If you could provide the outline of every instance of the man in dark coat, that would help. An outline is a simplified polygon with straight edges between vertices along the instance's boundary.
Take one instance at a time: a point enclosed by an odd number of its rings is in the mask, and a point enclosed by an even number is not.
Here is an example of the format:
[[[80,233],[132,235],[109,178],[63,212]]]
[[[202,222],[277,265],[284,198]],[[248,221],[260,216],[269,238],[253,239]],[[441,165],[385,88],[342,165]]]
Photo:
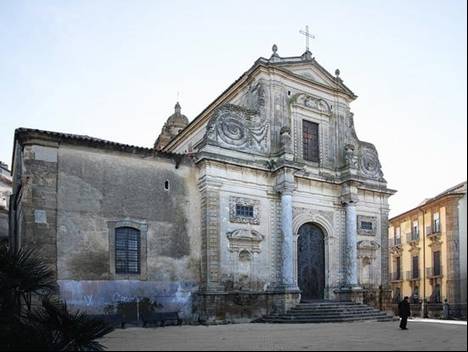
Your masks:
[[[398,306],[399,310],[399,316],[401,317],[400,328],[404,330],[406,330],[407,320],[411,313],[410,309],[410,305],[408,301],[408,296],[405,296],[403,300],[400,302]]]

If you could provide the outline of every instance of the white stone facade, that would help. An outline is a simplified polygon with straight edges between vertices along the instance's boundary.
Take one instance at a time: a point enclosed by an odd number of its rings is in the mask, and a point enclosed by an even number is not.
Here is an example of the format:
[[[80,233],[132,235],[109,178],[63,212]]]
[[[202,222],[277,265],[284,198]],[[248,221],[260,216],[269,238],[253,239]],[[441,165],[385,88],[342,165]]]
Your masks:
[[[388,197],[395,192],[387,188],[376,149],[372,144],[359,141],[354,130],[353,116],[349,105],[357,97],[344,85],[339,75],[333,77],[307,53],[300,57],[280,58],[275,52],[269,60],[260,58],[253,67],[240,78],[166,146],[165,151],[185,153],[188,145],[193,146],[203,189],[215,198],[215,202],[202,204],[210,214],[204,220],[207,233],[206,244],[202,251],[208,268],[206,292],[221,293],[240,291],[265,292],[282,290],[297,292],[298,263],[297,238],[301,224],[312,223],[319,226],[324,235],[325,257],[325,287],[323,298],[334,299],[341,288],[366,288],[375,290],[381,285],[386,286]],[[319,162],[304,161],[302,121],[308,121],[318,124],[319,144]],[[233,196],[256,202],[257,223],[238,223],[230,220]],[[247,244],[241,253],[231,250],[228,234],[237,230],[246,232],[253,231],[260,235],[256,250],[251,250]]]

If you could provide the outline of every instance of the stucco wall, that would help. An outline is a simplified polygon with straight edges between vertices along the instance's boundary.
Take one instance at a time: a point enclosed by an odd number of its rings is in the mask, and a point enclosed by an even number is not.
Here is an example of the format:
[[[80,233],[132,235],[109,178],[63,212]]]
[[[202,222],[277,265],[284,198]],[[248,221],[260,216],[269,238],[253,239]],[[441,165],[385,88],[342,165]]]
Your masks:
[[[174,160],[161,158],[146,158],[120,153],[68,146],[62,146],[58,152],[57,201],[57,263],[58,277],[62,295],[72,306],[96,312],[105,309],[120,309],[123,304],[147,299],[162,310],[179,310],[186,316],[192,314],[192,296],[199,284],[200,252],[199,198],[197,188],[197,169],[189,165],[180,165],[176,170]],[[112,246],[113,226],[119,221],[125,224],[140,226],[147,230],[142,238],[142,275],[117,275],[113,269]],[[169,190],[165,189],[165,181],[169,181]]]

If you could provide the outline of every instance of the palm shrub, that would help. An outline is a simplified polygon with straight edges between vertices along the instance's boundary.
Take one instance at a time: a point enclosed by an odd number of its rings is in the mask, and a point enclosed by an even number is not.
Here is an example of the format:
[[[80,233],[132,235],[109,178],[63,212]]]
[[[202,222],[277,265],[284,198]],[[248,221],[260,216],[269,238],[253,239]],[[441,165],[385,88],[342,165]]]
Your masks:
[[[57,286],[54,273],[48,266],[35,256],[35,250],[21,248],[17,250],[8,249],[6,246],[0,246],[0,312],[7,315],[14,314],[21,314],[22,307],[26,306],[27,310],[31,311],[31,303],[33,295],[40,296],[47,296],[57,290]]]
[[[12,250],[2,247],[0,251],[0,350],[39,350],[68,351],[103,350],[104,346],[95,341],[114,329],[100,320],[92,318],[83,312],[77,311],[72,313],[67,309],[67,305],[51,296],[57,289],[54,272],[39,259],[35,255],[35,251],[26,249]],[[33,298],[40,300],[42,305],[33,308],[31,303]]]

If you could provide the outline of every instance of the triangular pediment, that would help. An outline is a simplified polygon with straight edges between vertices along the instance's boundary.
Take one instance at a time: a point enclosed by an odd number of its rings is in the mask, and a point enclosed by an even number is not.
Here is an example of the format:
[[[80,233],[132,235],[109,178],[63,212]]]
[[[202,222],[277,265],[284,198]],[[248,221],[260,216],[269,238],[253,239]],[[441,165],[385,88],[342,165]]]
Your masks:
[[[326,77],[310,64],[306,65],[297,67],[293,65],[284,67],[295,74],[300,76],[318,83],[333,87],[336,87],[336,83],[331,81],[331,80]]]
[[[310,52],[306,52],[302,56],[296,57],[281,57],[278,55],[273,55],[269,60],[263,59],[259,59],[263,63],[280,68],[289,72],[296,76],[329,88],[335,90],[339,90],[354,99],[356,98],[355,94],[345,85],[339,75],[339,70],[336,70],[334,75],[323,67],[312,57]]]

